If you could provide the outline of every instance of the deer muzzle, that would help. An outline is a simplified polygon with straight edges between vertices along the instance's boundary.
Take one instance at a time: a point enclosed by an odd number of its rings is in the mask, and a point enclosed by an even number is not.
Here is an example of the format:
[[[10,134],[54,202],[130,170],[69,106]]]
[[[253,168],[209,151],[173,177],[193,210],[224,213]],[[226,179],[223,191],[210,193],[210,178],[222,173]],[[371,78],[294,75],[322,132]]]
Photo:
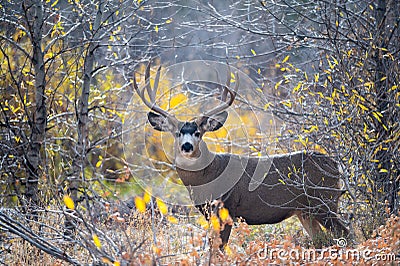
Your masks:
[[[186,153],[193,152],[193,145],[191,143],[187,142],[186,142],[181,146],[181,150]]]

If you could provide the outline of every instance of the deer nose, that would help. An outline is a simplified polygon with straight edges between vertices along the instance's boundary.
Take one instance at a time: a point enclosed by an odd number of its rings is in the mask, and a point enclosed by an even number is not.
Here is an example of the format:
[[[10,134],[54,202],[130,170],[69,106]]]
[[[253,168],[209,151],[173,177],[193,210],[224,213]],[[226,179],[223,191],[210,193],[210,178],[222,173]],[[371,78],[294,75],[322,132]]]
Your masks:
[[[193,145],[191,143],[187,142],[182,145],[182,150],[186,152],[194,151],[193,150]]]

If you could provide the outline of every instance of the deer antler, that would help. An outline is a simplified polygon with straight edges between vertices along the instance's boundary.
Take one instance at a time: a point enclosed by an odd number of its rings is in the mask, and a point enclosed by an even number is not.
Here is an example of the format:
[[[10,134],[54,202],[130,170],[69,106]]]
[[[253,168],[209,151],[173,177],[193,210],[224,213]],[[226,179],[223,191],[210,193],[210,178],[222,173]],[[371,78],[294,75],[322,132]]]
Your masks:
[[[236,81],[235,87],[233,91],[230,88],[231,72],[229,66],[228,67],[227,80],[225,85],[223,87],[223,92],[222,90],[220,101],[221,99],[221,104],[210,110],[204,114],[203,113],[203,117],[210,117],[216,114],[220,113],[232,105],[237,94],[237,91],[239,87],[239,76],[237,72],[234,74]],[[229,93],[229,98],[228,96]]]
[[[155,79],[153,88],[151,88],[150,83],[150,68],[151,62],[148,63],[145,73],[145,85],[142,90],[140,90],[136,81],[136,78],[134,73],[133,80],[133,85],[140,98],[142,99],[143,103],[147,106],[153,111],[167,118],[172,124],[176,126],[178,125],[178,121],[175,116],[164,110],[158,105],[156,103],[156,93],[158,89],[158,87],[160,75],[161,66],[158,68]],[[145,91],[146,91],[149,97],[149,101],[145,96]]]

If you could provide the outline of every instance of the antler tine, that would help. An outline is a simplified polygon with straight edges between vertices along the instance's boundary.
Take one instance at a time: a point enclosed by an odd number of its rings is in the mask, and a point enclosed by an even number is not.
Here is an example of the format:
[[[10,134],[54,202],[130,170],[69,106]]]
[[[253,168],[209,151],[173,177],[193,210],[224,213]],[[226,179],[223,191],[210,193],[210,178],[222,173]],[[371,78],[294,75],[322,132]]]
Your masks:
[[[159,81],[160,77],[161,70],[161,66],[160,65],[157,71],[153,87],[154,97],[155,98],[156,91],[158,90]]]
[[[221,99],[222,103],[216,107],[209,111],[204,114],[203,117],[209,117],[213,115],[217,114],[223,111],[232,105],[237,94],[237,91],[239,87],[239,76],[237,72],[235,73],[236,83],[234,91],[233,92],[230,88],[230,70],[228,74],[228,79],[223,91],[221,95]],[[229,100],[227,100],[227,96],[229,92]]]
[[[229,65],[227,65],[228,69],[227,74],[227,78],[225,88],[224,86],[223,91],[221,97],[221,101],[224,102],[226,101],[227,93],[228,93],[227,88],[230,88],[231,73]]]
[[[164,116],[165,117],[172,123],[177,126],[178,125],[178,121],[175,117],[175,116],[166,111],[156,104],[156,93],[158,89],[158,87],[160,75],[161,66],[158,68],[155,79],[154,86],[155,87],[151,88],[150,81],[150,63],[149,63],[146,69],[145,74],[145,85],[142,90],[140,90],[137,83],[135,73],[133,76],[133,84],[136,91],[141,99],[142,99],[143,103],[153,111]],[[145,92],[146,90],[150,100],[149,102],[145,96]]]
[[[155,97],[156,95],[155,90],[157,90],[157,88],[156,86],[153,90],[151,87],[150,82],[150,72],[151,62],[149,62],[146,68],[145,73],[145,88],[147,91],[148,95],[150,99],[150,102],[155,103]],[[144,92],[144,89],[143,90]]]

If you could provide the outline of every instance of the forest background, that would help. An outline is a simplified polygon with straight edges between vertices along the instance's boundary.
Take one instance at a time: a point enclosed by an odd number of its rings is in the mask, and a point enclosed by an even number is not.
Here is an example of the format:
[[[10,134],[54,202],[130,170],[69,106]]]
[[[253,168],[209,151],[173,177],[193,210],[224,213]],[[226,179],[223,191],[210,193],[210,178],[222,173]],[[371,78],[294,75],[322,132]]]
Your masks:
[[[225,132],[209,135],[207,139],[217,152],[232,151],[246,155],[275,154],[307,149],[327,153],[338,161],[343,171],[342,181],[347,191],[342,197],[341,214],[352,232],[347,244],[358,250],[368,247],[375,254],[399,254],[399,204],[400,192],[399,151],[400,91],[399,87],[400,19],[400,2],[392,0],[362,1],[314,1],[302,0],[252,1],[205,1],[179,0],[175,1],[59,0],[2,0],[0,4],[0,203],[0,263],[17,265],[102,263],[107,264],[194,262],[198,264],[225,261],[236,263],[261,260],[256,254],[266,246],[299,249],[312,245],[294,220],[288,222],[290,229],[270,225],[253,227],[238,223],[226,254],[211,254],[207,237],[220,228],[201,219],[196,212],[186,206],[183,217],[166,209],[171,196],[180,195],[181,205],[189,204],[185,190],[163,189],[165,183],[180,184],[161,147],[163,137],[146,126],[146,109],[132,89],[132,77],[135,72],[142,85],[145,66],[152,61],[152,77],[159,65],[166,69],[173,65],[200,60],[220,63],[238,69],[256,84],[240,91],[241,99],[236,106],[241,110],[252,110],[252,115],[238,111]],[[171,88],[171,78],[165,74],[162,83],[161,105],[184,115],[196,115],[197,109],[191,108],[193,94],[181,87]],[[234,133],[234,128],[243,126],[247,129],[245,136]],[[194,71],[204,71],[200,64],[190,64]],[[121,216],[125,209],[133,210],[130,216]],[[268,258],[261,262],[276,262],[279,258]],[[335,263],[349,263],[349,260],[335,259]],[[155,199],[150,196],[162,192],[162,197]]]

